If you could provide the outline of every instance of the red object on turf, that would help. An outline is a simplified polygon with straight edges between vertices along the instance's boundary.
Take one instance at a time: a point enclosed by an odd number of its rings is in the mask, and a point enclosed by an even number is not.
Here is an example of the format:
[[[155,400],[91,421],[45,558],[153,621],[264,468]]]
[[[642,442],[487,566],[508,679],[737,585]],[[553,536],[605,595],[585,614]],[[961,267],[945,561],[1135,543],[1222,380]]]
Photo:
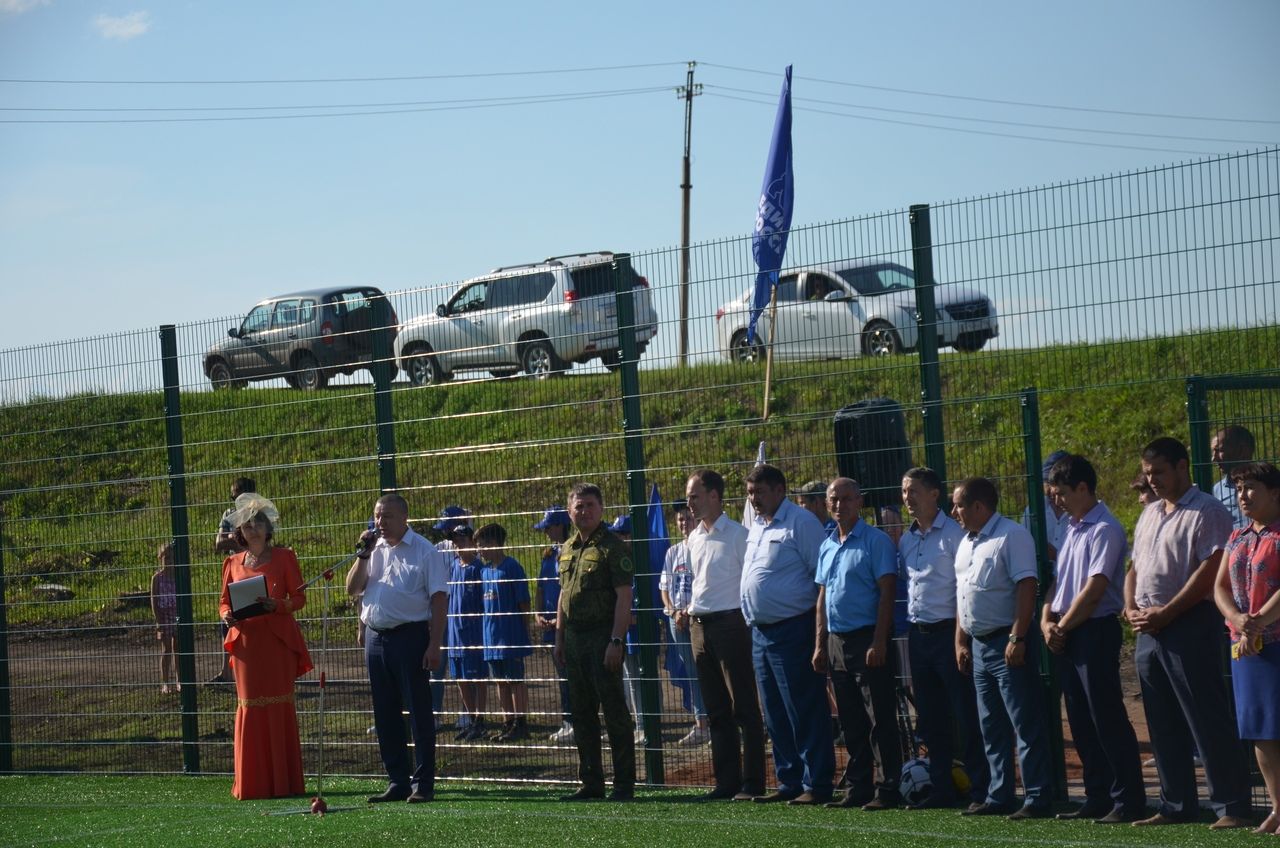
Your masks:
[[[311,811],[313,814],[322,815],[328,811],[327,802],[321,797],[318,796],[312,799],[311,807]]]

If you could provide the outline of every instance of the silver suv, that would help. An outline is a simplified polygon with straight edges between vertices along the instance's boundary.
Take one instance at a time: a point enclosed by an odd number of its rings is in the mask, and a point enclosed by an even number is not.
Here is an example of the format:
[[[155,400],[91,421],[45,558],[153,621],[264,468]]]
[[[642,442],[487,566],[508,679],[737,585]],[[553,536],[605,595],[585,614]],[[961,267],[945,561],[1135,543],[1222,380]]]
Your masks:
[[[283,377],[292,387],[304,390],[322,389],[333,375],[368,367],[372,359],[372,334],[376,301],[386,296],[375,287],[359,286],[347,288],[310,290],[273,297],[254,306],[240,325],[228,330],[228,338],[214,344],[205,352],[203,369],[214,389],[242,388],[249,382]],[[395,337],[397,318],[388,305],[390,324],[385,331]]]
[[[395,342],[396,363],[416,386],[448,381],[456,371],[487,370],[496,376],[511,376],[520,371],[541,378],[566,371],[572,363],[585,363],[598,358],[611,371],[620,364],[613,265],[614,253],[606,251],[549,258],[539,263],[499,268],[487,275],[466,281],[434,314],[419,316],[402,326]],[[648,281],[633,270],[630,286],[635,307],[637,344],[641,354],[656,333],[658,319],[652,305]]]

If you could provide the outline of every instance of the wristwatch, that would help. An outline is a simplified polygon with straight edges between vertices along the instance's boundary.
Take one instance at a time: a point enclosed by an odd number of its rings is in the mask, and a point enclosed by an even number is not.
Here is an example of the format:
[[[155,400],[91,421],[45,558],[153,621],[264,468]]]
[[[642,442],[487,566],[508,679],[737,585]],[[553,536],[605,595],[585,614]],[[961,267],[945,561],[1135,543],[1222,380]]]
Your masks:
[[[1025,641],[1025,637],[1021,637],[1011,633],[1008,638],[1008,644],[1017,644],[1021,642]]]
[[[613,636],[610,640],[610,645],[622,647],[625,641],[620,637]]]

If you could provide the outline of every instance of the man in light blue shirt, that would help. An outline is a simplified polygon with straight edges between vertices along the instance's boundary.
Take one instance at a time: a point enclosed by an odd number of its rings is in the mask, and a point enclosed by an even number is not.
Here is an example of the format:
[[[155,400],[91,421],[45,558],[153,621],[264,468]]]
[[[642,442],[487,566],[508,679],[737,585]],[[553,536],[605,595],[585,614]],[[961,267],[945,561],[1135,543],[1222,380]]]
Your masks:
[[[952,772],[953,757],[959,752],[970,780],[969,800],[974,807],[986,801],[989,782],[989,770],[978,725],[976,699],[972,678],[958,670],[954,654],[957,631],[955,555],[965,534],[963,529],[940,508],[944,487],[939,475],[929,467],[911,468],[902,479],[901,494],[904,506],[913,521],[898,544],[907,585],[908,649],[917,717],[917,729],[929,752],[931,793],[911,809],[948,808],[957,803]]]
[[[978,716],[991,773],[987,802],[964,812],[969,815],[1009,814],[1012,821],[1051,816],[1051,772],[1048,740],[1038,669],[1039,631],[1034,622],[1037,585],[1037,565],[1034,542],[1026,529],[998,513],[998,492],[992,480],[982,477],[965,479],[954,487],[954,515],[967,532],[956,553],[957,611],[960,626],[956,639],[956,657],[959,670],[973,675],[978,701]],[[1012,752],[1015,741],[1025,792],[1025,803],[1017,809]]]
[[[890,645],[897,580],[897,554],[889,535],[859,519],[863,499],[857,481],[842,476],[827,486],[827,507],[838,526],[821,545],[815,581],[820,587],[816,609],[816,634],[813,666],[818,673],[829,670],[849,756],[846,777],[850,786],[843,800],[827,804],[833,807],[857,807],[870,811],[894,808],[900,803],[899,781],[902,755],[897,727],[897,702],[895,694],[897,655]],[[882,782],[874,783],[873,741],[881,766]],[[868,717],[861,688],[869,690],[875,723]]]
[[[757,465],[746,477],[747,496],[756,514],[748,529],[747,548],[740,585],[742,612],[752,631],[753,660],[779,785],[776,791],[753,799],[763,803],[785,801],[803,806],[831,801],[834,755],[824,676],[812,667],[818,589],[814,582],[819,550],[825,537],[821,523],[810,513],[788,500],[785,475],[773,465]]]
[[[1230,425],[1217,432],[1213,437],[1211,443],[1212,460],[1217,466],[1224,476],[1213,486],[1213,495],[1230,512],[1233,522],[1233,527],[1237,529],[1247,526],[1250,522],[1245,518],[1240,509],[1236,488],[1231,479],[1230,473],[1236,466],[1252,460],[1256,447],[1256,442],[1252,433],[1246,428],[1240,425]]]

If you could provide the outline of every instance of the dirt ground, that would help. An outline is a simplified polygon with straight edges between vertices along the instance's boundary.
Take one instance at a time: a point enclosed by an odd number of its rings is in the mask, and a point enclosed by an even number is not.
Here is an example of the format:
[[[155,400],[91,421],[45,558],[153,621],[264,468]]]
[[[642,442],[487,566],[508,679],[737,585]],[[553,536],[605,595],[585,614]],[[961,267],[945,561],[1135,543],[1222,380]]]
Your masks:
[[[152,628],[114,628],[27,637],[14,633],[9,643],[15,769],[176,772],[183,770],[181,697],[161,694],[157,646]],[[443,702],[437,746],[440,775],[494,779],[573,780],[577,768],[573,746],[556,746],[547,736],[559,726],[558,696],[548,652],[539,650],[526,664],[533,739],[518,744],[458,743],[451,738],[460,703],[455,685],[442,682]],[[315,638],[312,651],[317,668],[299,681],[297,705],[308,771],[315,770],[319,755],[320,671],[325,671],[324,754],[327,773],[379,775],[381,770],[372,724],[362,651],[351,643],[334,644],[323,654]],[[234,686],[205,684],[219,669],[221,652],[215,627],[197,627],[195,698],[201,772],[230,773],[235,703]],[[662,730],[665,782],[680,785],[711,784],[709,747],[681,748],[675,744],[691,726],[689,715],[681,709],[679,690],[668,683],[664,672]],[[1151,750],[1131,650],[1123,654],[1121,672],[1126,705],[1145,759]],[[1070,796],[1081,797],[1080,768],[1064,718],[1065,757]],[[1152,798],[1159,793],[1154,767],[1144,771]],[[646,756],[636,750],[642,780],[647,779]],[[839,751],[838,766],[843,768],[844,752]]]

